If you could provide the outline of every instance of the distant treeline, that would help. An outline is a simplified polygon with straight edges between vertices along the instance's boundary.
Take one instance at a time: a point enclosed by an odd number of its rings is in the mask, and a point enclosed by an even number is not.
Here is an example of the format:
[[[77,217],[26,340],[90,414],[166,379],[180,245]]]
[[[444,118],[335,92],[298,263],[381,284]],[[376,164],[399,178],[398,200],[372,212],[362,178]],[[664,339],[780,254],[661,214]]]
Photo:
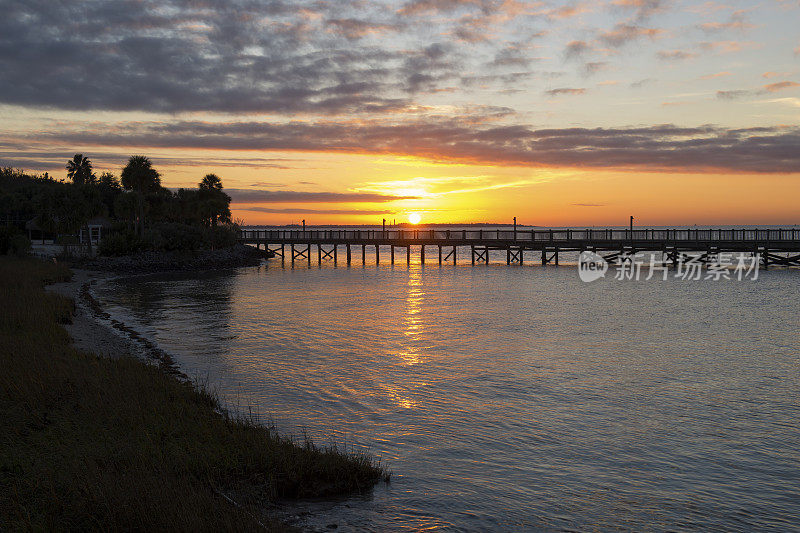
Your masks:
[[[197,189],[179,189],[174,192],[162,186],[160,175],[146,156],[132,155],[118,177],[109,171],[95,175],[90,159],[81,154],[76,154],[66,165],[68,180],[57,180],[48,174],[29,174],[13,168],[0,168],[0,224],[23,229],[26,223],[33,223],[38,231],[54,236],[75,235],[92,220],[105,219],[112,224],[101,242],[101,251],[111,255],[119,255],[145,249],[194,249],[227,246],[235,243],[236,229],[231,219],[230,198],[223,190],[221,179],[216,174],[207,174],[199,183]]]

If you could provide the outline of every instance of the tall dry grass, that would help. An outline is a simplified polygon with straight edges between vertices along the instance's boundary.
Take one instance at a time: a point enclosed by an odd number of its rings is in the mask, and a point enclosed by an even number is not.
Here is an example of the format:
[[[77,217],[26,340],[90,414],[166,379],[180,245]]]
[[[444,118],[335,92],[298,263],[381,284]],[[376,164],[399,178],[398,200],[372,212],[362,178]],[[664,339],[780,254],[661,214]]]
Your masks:
[[[65,267],[34,260],[3,257],[0,261],[0,493],[0,530],[163,530],[222,531],[284,528],[264,514],[264,503],[279,498],[321,497],[368,489],[388,473],[367,456],[345,454],[333,449],[320,449],[309,443],[295,444],[265,427],[218,412],[215,396],[191,384],[185,383],[133,358],[107,359],[74,350],[62,324],[69,321],[74,305],[70,299],[43,291],[44,283],[68,279],[70,273]],[[231,494],[240,505],[230,503]]]

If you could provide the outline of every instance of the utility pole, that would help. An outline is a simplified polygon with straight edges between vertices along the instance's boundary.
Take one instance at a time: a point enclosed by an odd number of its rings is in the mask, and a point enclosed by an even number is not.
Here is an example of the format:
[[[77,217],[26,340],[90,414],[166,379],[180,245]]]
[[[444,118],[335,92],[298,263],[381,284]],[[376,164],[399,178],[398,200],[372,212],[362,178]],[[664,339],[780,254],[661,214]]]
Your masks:
[[[630,230],[632,233],[633,229],[633,226],[634,216],[630,216]]]
[[[516,240],[517,236],[517,218],[515,217],[513,217],[514,235],[514,240]]]
[[[305,232],[306,228],[305,219],[302,220],[303,232]]]

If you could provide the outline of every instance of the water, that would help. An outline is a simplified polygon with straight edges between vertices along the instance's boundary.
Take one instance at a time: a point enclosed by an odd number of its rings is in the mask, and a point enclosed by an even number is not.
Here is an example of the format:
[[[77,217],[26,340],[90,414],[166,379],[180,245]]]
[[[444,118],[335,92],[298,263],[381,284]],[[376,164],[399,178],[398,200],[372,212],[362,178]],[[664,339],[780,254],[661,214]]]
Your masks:
[[[222,273],[160,275],[117,280],[96,288],[102,304],[173,354],[187,374],[210,379],[230,405],[253,406],[258,413],[272,417],[282,431],[365,448],[388,462],[394,474],[390,485],[379,485],[370,494],[336,501],[305,503],[302,525],[314,529],[336,522],[339,531],[434,530],[468,531],[595,530],[783,531],[800,528],[800,355],[797,270],[775,269],[760,273],[757,281],[579,281],[575,267],[483,265],[395,264],[282,268],[279,259],[263,266]]]

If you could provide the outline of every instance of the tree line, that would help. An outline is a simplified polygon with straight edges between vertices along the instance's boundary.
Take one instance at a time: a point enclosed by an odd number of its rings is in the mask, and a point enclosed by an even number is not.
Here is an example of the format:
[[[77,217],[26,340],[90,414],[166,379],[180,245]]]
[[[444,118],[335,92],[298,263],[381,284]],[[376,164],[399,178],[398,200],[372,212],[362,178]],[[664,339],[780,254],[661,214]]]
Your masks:
[[[76,154],[65,165],[68,180],[57,180],[48,174],[28,174],[13,168],[0,168],[0,223],[22,227],[27,221],[33,221],[42,230],[52,235],[74,235],[91,220],[98,217],[105,217],[111,220],[117,245],[128,248],[211,247],[224,236],[224,241],[231,241],[225,234],[234,232],[230,209],[230,197],[224,192],[221,179],[215,174],[206,174],[195,189],[182,188],[174,191],[161,186],[161,176],[148,157],[140,155],[131,156],[118,177],[110,172],[95,173],[91,160],[82,154]]]

